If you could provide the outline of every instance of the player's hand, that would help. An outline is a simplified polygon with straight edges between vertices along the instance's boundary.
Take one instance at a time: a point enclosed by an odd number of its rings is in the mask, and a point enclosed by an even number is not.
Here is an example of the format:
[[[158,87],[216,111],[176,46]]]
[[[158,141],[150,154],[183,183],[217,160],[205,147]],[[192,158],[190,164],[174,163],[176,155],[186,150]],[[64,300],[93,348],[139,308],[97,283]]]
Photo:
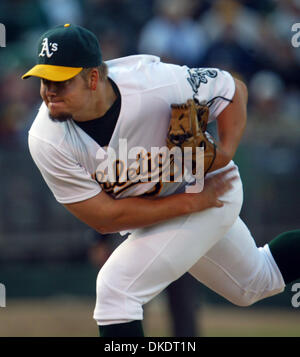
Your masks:
[[[185,199],[189,201],[189,207],[188,209],[189,213],[198,212],[209,208],[216,207],[223,207],[224,203],[220,199],[225,193],[232,189],[234,181],[238,179],[238,176],[233,173],[237,169],[234,167],[214,175],[205,179],[204,183],[204,187],[202,191],[198,193],[186,193]]]
[[[233,186],[233,181],[237,180],[239,176],[231,174],[237,169],[233,167],[215,175],[211,177],[205,179],[204,184],[204,188],[202,193],[207,204],[208,208],[213,207],[221,207],[225,204],[220,200],[220,197],[230,190]]]

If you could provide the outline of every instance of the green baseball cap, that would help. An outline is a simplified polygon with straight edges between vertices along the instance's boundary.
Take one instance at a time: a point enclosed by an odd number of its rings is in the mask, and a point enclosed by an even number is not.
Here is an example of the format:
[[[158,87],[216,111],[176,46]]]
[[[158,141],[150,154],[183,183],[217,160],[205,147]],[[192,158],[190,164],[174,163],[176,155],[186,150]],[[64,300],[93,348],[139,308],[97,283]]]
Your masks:
[[[61,25],[49,30],[40,37],[38,44],[37,64],[30,70],[21,77],[24,79],[33,76],[53,81],[65,81],[75,76],[81,72],[83,68],[87,68],[96,67],[100,65],[102,61],[102,57],[99,43],[96,36],[90,31],[80,26],[69,24]]]

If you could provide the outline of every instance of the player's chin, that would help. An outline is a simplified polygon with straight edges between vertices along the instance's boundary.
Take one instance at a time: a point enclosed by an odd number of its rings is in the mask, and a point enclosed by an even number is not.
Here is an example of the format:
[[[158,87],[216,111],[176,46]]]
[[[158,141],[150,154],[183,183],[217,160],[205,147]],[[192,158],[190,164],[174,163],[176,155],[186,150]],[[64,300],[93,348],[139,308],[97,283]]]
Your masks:
[[[73,118],[72,114],[68,112],[51,110],[49,108],[49,115],[50,119],[56,122],[64,122],[73,119]]]

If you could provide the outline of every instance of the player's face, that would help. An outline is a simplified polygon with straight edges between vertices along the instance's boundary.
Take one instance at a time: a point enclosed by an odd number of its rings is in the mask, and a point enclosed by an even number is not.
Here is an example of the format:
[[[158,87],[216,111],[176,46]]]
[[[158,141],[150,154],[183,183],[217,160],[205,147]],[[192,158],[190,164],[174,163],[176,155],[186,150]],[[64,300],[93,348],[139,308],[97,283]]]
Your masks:
[[[68,80],[60,82],[52,81],[41,79],[40,94],[42,98],[47,106],[49,110],[49,114],[51,119],[59,121],[65,121],[76,117],[76,113],[80,112],[84,109],[85,98],[87,94],[87,88],[86,84],[81,76],[78,75]]]

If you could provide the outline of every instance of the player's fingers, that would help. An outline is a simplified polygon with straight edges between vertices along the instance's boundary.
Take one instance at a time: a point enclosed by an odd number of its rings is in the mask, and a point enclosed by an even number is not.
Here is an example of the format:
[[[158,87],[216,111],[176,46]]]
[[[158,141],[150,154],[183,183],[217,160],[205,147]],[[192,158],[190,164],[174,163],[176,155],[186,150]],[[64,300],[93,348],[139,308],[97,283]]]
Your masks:
[[[224,203],[222,201],[218,200],[216,200],[215,207],[218,207],[219,208],[224,206]]]
[[[227,185],[225,184],[229,183],[227,184],[232,184],[233,182],[239,178],[239,176],[235,174],[233,177],[232,175],[228,176],[227,174],[223,174],[225,175],[222,175],[216,178],[218,183],[223,184]],[[234,171],[232,170],[231,170],[229,171]]]
[[[227,192],[233,188],[233,182],[237,180],[238,178],[238,176],[232,176],[234,177],[219,179],[218,182],[216,184],[216,192],[217,196],[220,196]]]
[[[225,171],[217,174],[213,176],[208,178],[204,184],[206,183],[206,184],[215,186],[216,188],[221,187],[225,183],[226,185],[226,182],[231,180],[233,177],[237,178],[237,175],[231,176],[226,176],[230,174],[229,173],[233,172],[233,171],[232,167],[231,169]]]
[[[225,180],[231,185],[232,185],[234,181],[238,180],[239,178],[240,177],[236,175],[227,179]]]
[[[232,168],[227,169],[215,175],[214,177],[222,179],[228,175],[230,173],[236,171],[236,167],[232,167]]]

